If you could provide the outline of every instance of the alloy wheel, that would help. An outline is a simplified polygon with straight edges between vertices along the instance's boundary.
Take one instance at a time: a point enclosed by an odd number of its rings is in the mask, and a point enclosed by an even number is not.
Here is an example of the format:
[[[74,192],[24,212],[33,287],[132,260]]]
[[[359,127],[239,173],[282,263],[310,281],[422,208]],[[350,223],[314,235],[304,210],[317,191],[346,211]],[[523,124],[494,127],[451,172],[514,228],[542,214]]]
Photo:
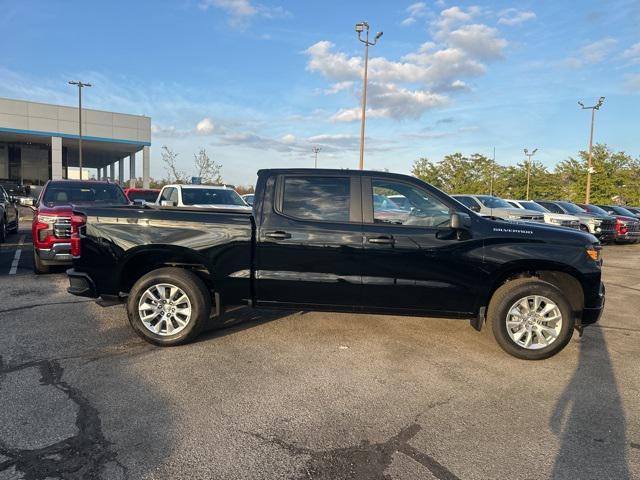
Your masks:
[[[562,314],[558,305],[548,298],[540,295],[529,295],[518,300],[509,308],[506,318],[506,326],[509,336],[514,343],[526,349],[535,350],[547,347],[556,341],[559,336],[562,326]]]
[[[166,283],[159,283],[151,286],[144,291],[140,298],[138,305],[138,311],[140,319],[145,327],[153,333],[162,336],[168,336],[177,334],[186,328],[192,316],[192,309],[191,302],[185,292],[180,288],[174,285]]]

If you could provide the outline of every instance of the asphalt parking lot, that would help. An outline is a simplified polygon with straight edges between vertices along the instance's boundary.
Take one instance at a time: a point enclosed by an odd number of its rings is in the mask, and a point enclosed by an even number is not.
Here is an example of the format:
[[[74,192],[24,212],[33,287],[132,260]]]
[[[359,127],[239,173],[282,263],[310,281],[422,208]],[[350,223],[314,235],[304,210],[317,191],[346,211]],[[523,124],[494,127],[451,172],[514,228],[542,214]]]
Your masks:
[[[106,307],[66,294],[67,279],[62,272],[38,277],[31,272],[29,224],[23,221],[21,231],[0,248],[0,479],[94,479],[457,479],[640,479],[640,245],[604,247],[607,307],[599,325],[588,329],[555,358],[540,362],[522,362],[503,353],[487,332],[477,333],[464,321],[365,315],[237,310],[228,315],[229,327],[204,334],[196,343],[171,349],[153,347],[140,340],[128,326],[123,306]]]

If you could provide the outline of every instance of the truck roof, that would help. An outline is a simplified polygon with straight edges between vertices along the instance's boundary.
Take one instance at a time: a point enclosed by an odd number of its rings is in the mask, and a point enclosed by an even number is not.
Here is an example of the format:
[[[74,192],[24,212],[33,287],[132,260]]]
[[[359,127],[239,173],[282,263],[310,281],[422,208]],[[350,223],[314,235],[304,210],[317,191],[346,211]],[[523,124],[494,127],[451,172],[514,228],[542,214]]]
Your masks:
[[[272,169],[261,169],[256,173],[260,176],[267,174],[278,174],[301,175],[317,174],[332,175],[362,175],[362,174],[392,177],[403,178],[409,177],[416,178],[413,175],[388,172],[384,171],[374,170],[337,169],[311,168],[274,168]]]

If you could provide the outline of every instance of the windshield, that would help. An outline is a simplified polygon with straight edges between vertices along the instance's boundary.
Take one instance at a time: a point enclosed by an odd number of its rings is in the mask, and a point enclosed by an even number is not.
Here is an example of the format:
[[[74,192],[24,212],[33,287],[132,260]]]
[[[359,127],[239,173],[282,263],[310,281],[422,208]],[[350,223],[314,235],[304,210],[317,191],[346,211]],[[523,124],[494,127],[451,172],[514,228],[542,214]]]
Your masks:
[[[619,206],[611,206],[610,208],[619,215],[633,217],[637,216],[632,212],[623,207]]]
[[[585,210],[572,203],[568,202],[556,202],[560,205],[569,213],[572,214],[582,214],[587,213]]]
[[[247,206],[246,202],[233,190],[228,189],[186,188],[182,188],[183,205],[224,205]]]
[[[531,201],[521,201],[520,204],[523,208],[530,210],[544,213],[548,213],[549,211],[541,205],[535,202]]]
[[[133,201],[138,200],[142,200],[146,202],[156,202],[158,195],[159,191],[147,190],[145,191],[129,191],[127,195],[130,200]]]
[[[46,189],[42,201],[48,205],[62,205],[86,203],[106,203],[120,205],[127,205],[129,202],[120,187],[114,184],[98,183],[84,183],[72,181],[70,182],[50,183]]]
[[[477,197],[484,206],[488,208],[508,208],[513,209],[514,207],[504,200],[500,198],[491,196],[479,196]]]
[[[604,209],[595,205],[589,205],[584,209],[586,210],[590,213],[592,213],[605,216],[609,216],[609,212],[608,214]]]

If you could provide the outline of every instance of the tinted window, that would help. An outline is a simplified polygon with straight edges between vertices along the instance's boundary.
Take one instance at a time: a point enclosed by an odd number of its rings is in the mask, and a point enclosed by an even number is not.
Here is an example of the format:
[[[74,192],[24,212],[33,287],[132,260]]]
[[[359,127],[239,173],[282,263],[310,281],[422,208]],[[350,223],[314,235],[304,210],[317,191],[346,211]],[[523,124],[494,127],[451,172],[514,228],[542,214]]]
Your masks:
[[[587,212],[595,214],[604,216],[608,216],[609,214],[603,209],[597,206],[593,205],[578,205],[582,208],[584,208]]]
[[[480,206],[479,205],[473,198],[465,196],[456,196],[454,198],[467,207],[474,211],[478,211],[480,210]]]
[[[171,187],[169,187],[164,189],[163,188],[161,196],[159,200],[162,201],[169,201],[171,198],[172,193],[176,190],[175,189]]]
[[[339,222],[348,222],[350,210],[350,179],[346,177],[284,177],[282,212],[287,215],[301,219],[334,221]]]
[[[227,205],[246,206],[246,202],[233,190],[228,189],[198,188],[182,188],[182,199],[184,205]]]
[[[616,213],[614,214],[631,217],[635,217],[635,214],[631,212],[625,208],[620,206],[611,206],[612,211]]]
[[[429,192],[412,185],[400,182],[378,179],[372,179],[373,197],[374,223],[380,223],[424,227],[432,227],[448,223],[450,219],[449,207],[443,203]],[[407,199],[407,207],[400,207],[387,197],[401,195]]]
[[[512,208],[512,206],[507,202],[497,197],[489,196],[478,196],[479,201],[487,208]]]
[[[524,208],[529,210],[545,213],[549,211],[544,207],[535,202],[531,201],[523,201],[525,202],[520,202],[520,205]]]
[[[560,207],[552,203],[548,202],[537,202],[540,204],[548,210],[553,213],[556,213],[563,214],[564,212]]]
[[[120,187],[114,184],[91,183],[73,182],[50,183],[44,192],[43,203],[52,205],[59,204],[99,203],[120,204],[130,204]]]
[[[567,213],[574,214],[584,214],[585,210],[572,203],[568,202],[558,202],[565,210]]]
[[[146,202],[155,202],[158,196],[158,192],[148,190],[150,191],[132,191],[128,192],[128,197],[131,201],[138,200],[142,200]]]

